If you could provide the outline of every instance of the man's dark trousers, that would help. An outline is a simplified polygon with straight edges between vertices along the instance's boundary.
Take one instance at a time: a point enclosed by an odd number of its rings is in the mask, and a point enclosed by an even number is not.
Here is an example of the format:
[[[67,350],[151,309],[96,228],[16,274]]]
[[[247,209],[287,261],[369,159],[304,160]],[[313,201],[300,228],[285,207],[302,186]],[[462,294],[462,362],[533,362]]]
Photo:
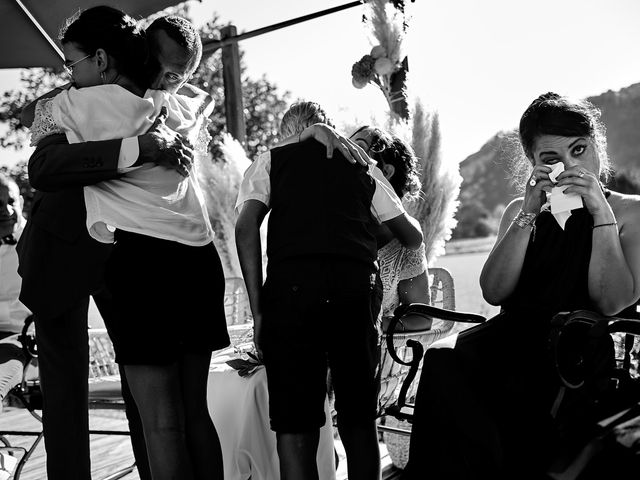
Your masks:
[[[103,318],[109,315],[108,298],[102,299],[104,267],[112,246],[95,241],[89,236],[86,226],[86,212],[82,185],[89,185],[116,177],[121,140],[68,144],[65,135],[53,135],[41,141],[29,160],[29,179],[36,191],[28,221],[18,243],[19,266],[18,271],[22,278],[20,299],[36,316],[36,334],[40,352],[39,367],[44,377],[42,387],[45,400],[44,422],[48,480],[84,480],[90,478],[89,440],[87,423],[88,395],[88,347],[87,320],[89,296],[93,296]],[[134,453],[141,479],[149,480],[144,439],[136,408],[123,380],[123,396],[126,402]]]

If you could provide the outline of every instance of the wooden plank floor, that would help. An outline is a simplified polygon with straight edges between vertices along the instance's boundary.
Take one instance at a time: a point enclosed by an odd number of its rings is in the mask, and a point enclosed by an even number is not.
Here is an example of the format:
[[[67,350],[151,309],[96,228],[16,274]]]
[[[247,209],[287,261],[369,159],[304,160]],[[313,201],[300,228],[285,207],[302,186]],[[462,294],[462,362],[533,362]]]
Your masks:
[[[392,463],[384,443],[380,443],[381,466],[382,472],[382,480],[395,480],[399,479],[399,476],[402,471],[394,467]],[[340,440],[336,440],[335,447],[339,457],[338,467],[336,473],[336,480],[348,480],[347,471],[346,455],[345,454],[344,449]]]
[[[100,480],[120,469],[133,463],[133,454],[128,436],[112,435],[92,435],[91,442],[92,475],[95,480]],[[24,409],[6,406],[0,415],[0,430],[33,431],[40,431],[41,424]],[[109,410],[91,411],[90,420],[90,428],[104,430],[126,430],[127,426],[124,412]],[[20,480],[46,480],[45,459],[45,449],[42,441],[23,469]],[[34,437],[7,436],[13,446],[28,448],[32,443]],[[139,476],[135,470],[123,479],[130,480],[139,480]]]
[[[92,471],[94,480],[100,480],[120,469],[133,463],[133,455],[129,438],[125,436],[107,435],[92,435],[91,440]],[[40,431],[41,424],[22,408],[6,407],[0,414],[0,430],[33,431]],[[91,411],[90,420],[91,429],[112,430],[126,430],[127,426],[124,412],[111,410]],[[46,480],[45,457],[45,450],[42,441],[23,469],[20,480]],[[385,446],[382,442],[380,446],[382,473],[382,480],[398,480],[401,470],[393,467]],[[335,446],[339,456],[339,462],[335,480],[348,480],[345,454],[341,443],[338,439]],[[34,437],[8,436],[8,440],[15,446],[28,448],[31,444]],[[122,479],[126,480],[140,480],[136,469]]]

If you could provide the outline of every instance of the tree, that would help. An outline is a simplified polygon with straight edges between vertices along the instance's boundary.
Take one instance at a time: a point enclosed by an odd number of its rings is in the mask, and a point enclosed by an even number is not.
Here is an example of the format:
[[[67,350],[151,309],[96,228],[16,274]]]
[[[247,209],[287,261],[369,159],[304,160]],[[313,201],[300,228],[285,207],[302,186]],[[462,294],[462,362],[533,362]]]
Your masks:
[[[20,88],[5,91],[0,100],[0,121],[6,124],[8,128],[6,132],[0,136],[0,146],[20,150],[28,143],[28,130],[20,121],[19,115],[23,106],[56,87],[66,82],[53,68],[34,68],[20,70]]]
[[[24,199],[24,204],[23,211],[24,215],[28,217],[30,212],[34,194],[34,190],[31,186],[28,180],[27,169],[27,161],[22,161],[11,167],[4,165],[0,167],[0,172],[14,179],[16,182]]]
[[[242,81],[247,140],[246,149],[250,159],[277,143],[279,121],[287,107],[290,93],[281,91],[265,76],[255,79],[244,75],[246,68],[242,62],[241,67],[243,74]],[[3,92],[0,102],[0,121],[7,124],[8,130],[0,136],[0,146],[20,149],[27,143],[28,133],[26,127],[20,122],[19,115],[22,107],[34,99],[58,85],[65,83],[67,79],[60,76],[60,72],[49,69],[36,68],[22,70],[19,88]],[[220,54],[216,52],[202,61],[190,82],[208,92],[213,96],[216,107],[210,118],[208,129],[213,139],[210,145],[214,160],[222,159],[218,145],[225,128],[224,89]],[[221,19],[214,13],[212,20],[199,29],[202,39],[213,39],[220,38]],[[162,13],[174,13],[188,18],[188,9],[181,7],[177,9],[167,10]],[[159,15],[154,15],[143,21],[147,24]]]

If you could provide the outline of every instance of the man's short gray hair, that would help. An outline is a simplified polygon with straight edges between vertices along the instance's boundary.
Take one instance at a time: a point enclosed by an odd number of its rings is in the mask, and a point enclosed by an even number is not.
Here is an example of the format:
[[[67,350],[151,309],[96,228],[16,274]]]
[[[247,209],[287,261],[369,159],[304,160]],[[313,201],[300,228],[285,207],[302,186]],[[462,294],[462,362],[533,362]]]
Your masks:
[[[305,128],[316,123],[323,123],[335,128],[333,123],[319,104],[315,102],[307,101],[301,101],[292,104],[283,116],[280,127],[280,134],[283,139],[291,136],[300,134]]]

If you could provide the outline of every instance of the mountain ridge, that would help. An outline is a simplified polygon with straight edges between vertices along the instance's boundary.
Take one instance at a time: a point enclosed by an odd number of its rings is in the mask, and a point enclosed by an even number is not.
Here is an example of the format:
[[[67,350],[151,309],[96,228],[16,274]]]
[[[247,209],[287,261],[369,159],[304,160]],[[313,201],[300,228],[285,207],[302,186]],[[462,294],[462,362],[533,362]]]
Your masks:
[[[460,163],[459,167],[462,180],[460,195],[460,204],[457,214],[458,224],[453,233],[453,238],[469,238],[494,234],[504,207],[520,194],[510,167],[510,162],[518,153],[517,133],[515,129],[510,131],[500,131],[493,136],[476,152],[470,155]],[[607,130],[607,150],[613,169],[613,178],[608,184],[613,189],[626,193],[640,193],[640,81],[616,91],[612,90],[586,98],[601,110],[601,119]]]

